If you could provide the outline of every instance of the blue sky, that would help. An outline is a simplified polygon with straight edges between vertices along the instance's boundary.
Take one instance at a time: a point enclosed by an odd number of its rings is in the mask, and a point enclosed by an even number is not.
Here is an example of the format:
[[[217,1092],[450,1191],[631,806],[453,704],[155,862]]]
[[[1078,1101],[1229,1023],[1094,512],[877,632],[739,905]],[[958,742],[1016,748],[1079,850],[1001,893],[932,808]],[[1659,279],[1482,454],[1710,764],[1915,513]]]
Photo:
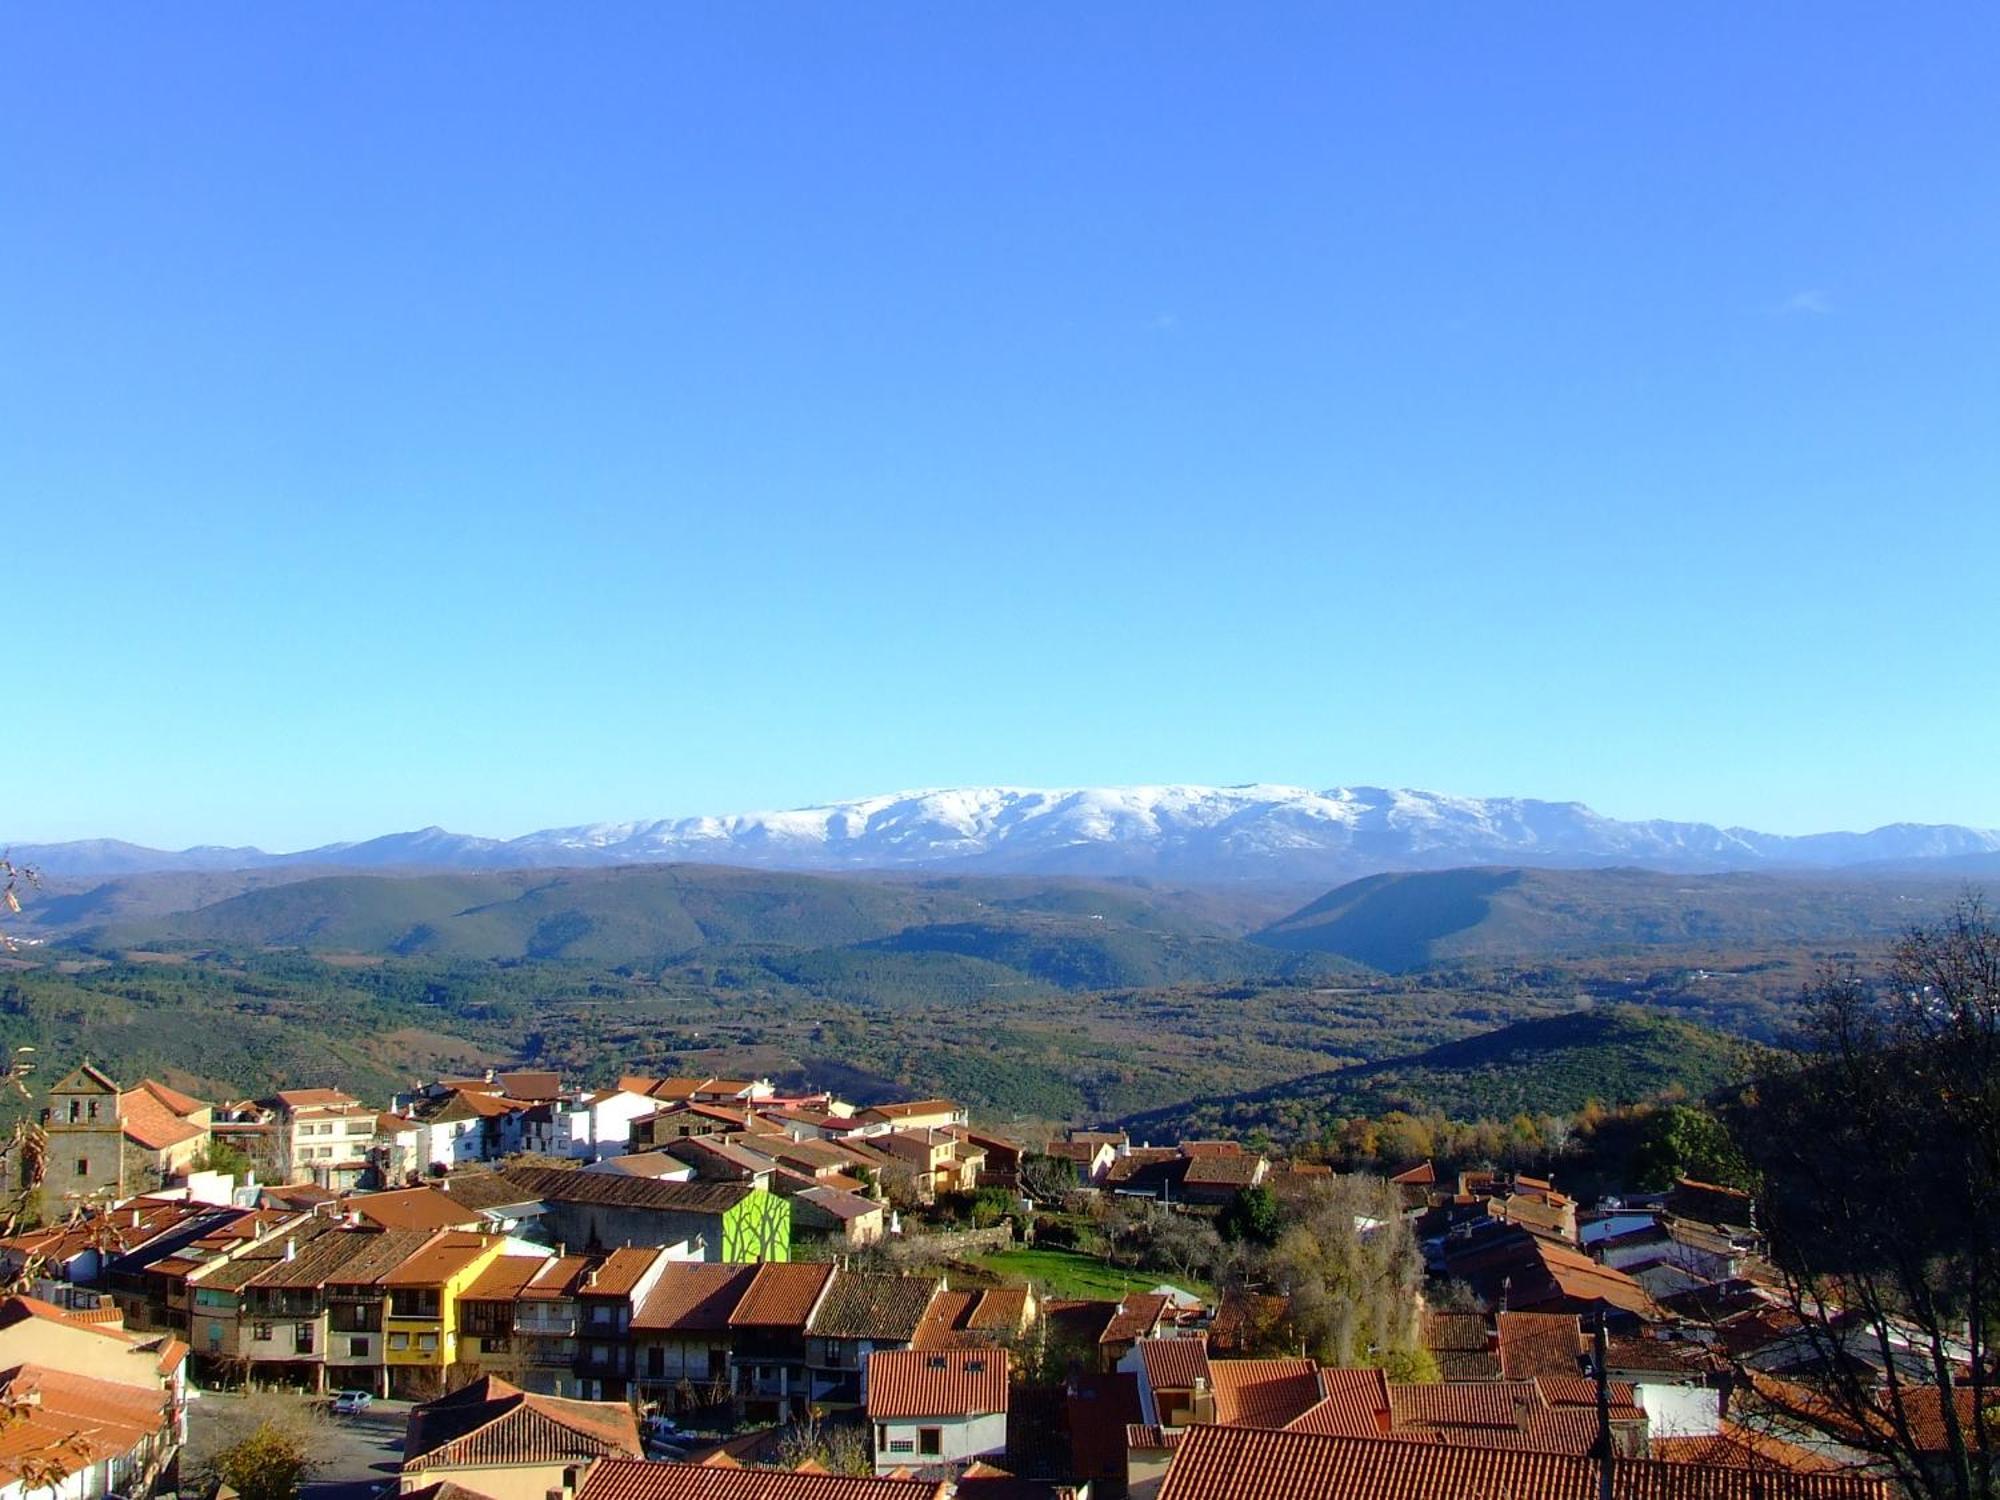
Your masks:
[[[1616,816],[1684,816],[1792,832],[1908,819],[2000,825],[1994,563],[2000,535],[2000,12],[1989,6],[664,5],[359,4],[15,7],[0,46],[0,456],[11,633],[6,835],[301,845],[434,822],[496,836],[579,820],[767,807],[930,784],[1277,780],[1581,798]]]

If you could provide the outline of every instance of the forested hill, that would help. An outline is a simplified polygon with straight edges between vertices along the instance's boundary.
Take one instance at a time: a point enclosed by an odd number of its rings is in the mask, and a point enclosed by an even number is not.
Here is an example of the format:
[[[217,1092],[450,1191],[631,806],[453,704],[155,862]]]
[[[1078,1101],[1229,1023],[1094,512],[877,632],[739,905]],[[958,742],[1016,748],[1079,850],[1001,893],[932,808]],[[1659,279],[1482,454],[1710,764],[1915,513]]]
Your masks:
[[[1745,1058],[1742,1042],[1703,1027],[1629,1006],[1614,1005],[1517,1023],[1400,1058],[1317,1073],[1234,1097],[1204,1099],[1137,1114],[1122,1122],[1136,1139],[1168,1140],[1211,1133],[1239,1135],[1262,1129],[1281,1139],[1313,1138],[1334,1119],[1379,1115],[1398,1109],[1462,1119],[1508,1118],[1519,1113],[1569,1115],[1592,1100],[1608,1105],[1642,1102],[1674,1090],[1699,1099],[1739,1078]]]
[[[1272,914],[1273,900],[1240,890],[1196,891],[1144,884],[1015,878],[917,880],[820,876],[684,865],[400,877],[341,875],[252,890],[190,911],[108,922],[73,934],[73,944],[99,952],[206,949],[304,951],[468,960],[558,960],[609,966],[648,966],[699,954],[749,970],[775,967],[786,976],[866,976],[892,991],[928,983],[938,992],[1030,983],[1063,988],[1100,988],[1350,972],[1352,965],[1334,955],[1293,954],[1243,941],[1241,932]]]
[[[1385,972],[1403,972],[1446,963],[1526,961],[1635,952],[1663,948],[1746,948],[1815,943],[1847,944],[1889,937],[1945,911],[1960,891],[1953,881],[1894,879],[1869,880],[1751,874],[1688,876],[1627,869],[1575,870],[1473,868],[1446,871],[1375,875],[1343,885],[1254,935],[1256,942],[1286,951],[1332,953]]]

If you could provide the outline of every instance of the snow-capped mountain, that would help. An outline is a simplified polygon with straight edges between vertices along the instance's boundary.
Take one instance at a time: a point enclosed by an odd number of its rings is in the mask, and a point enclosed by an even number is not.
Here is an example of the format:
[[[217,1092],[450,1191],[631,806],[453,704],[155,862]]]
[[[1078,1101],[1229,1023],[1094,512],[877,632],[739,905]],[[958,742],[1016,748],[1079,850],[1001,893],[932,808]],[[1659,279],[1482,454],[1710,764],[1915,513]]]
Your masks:
[[[1376,871],[1503,863],[1554,866],[1626,865],[1693,871],[1919,862],[1947,865],[2000,854],[2000,832],[1947,825],[1895,824],[1868,832],[1789,837],[1699,823],[1610,820],[1579,804],[1362,787],[1323,790],[1258,784],[1040,790],[998,787],[907,792],[787,811],[586,825],[497,840],[428,829],[286,854],[206,847],[173,853],[105,840],[15,848],[14,856],[52,875],[79,876],[292,865],[359,868],[518,868],[685,861],[805,870],[896,869],[1092,875],[1148,875],[1187,881],[1223,879],[1338,880]]]

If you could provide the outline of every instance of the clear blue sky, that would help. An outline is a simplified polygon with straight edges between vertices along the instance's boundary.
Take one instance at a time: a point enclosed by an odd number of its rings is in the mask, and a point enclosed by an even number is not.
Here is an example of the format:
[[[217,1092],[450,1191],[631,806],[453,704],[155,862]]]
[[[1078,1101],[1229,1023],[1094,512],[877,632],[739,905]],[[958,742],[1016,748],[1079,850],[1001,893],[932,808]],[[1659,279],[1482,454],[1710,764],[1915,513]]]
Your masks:
[[[0,27],[0,474],[11,685],[1,834],[301,845],[434,822],[497,836],[570,821],[777,806],[926,784],[1273,780],[1581,798],[1616,816],[1686,816],[1794,832],[1907,818],[2000,825],[2000,108],[2000,8],[1965,5],[504,4],[16,5]]]

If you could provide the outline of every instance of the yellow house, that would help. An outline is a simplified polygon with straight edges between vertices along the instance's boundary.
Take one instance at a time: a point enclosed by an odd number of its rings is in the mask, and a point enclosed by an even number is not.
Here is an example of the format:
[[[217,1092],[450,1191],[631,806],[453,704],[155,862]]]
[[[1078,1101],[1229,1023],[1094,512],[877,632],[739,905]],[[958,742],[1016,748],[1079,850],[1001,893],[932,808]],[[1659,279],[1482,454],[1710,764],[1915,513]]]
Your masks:
[[[462,1231],[443,1232],[380,1280],[388,1296],[384,1312],[384,1360],[391,1395],[421,1399],[444,1391],[446,1371],[459,1360],[458,1299],[501,1254],[505,1238]]]

